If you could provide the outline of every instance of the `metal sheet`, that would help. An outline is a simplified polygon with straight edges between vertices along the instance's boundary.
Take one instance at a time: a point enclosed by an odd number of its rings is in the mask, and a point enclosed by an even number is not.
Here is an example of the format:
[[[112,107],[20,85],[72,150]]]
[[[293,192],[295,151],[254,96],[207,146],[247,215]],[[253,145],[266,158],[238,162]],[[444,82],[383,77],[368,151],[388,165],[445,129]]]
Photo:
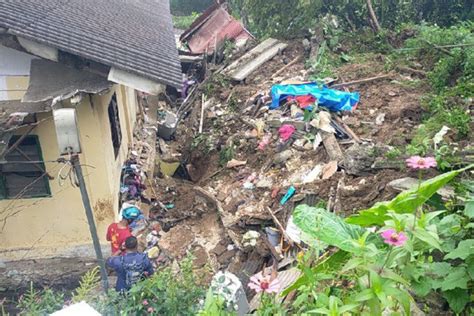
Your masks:
[[[88,93],[98,93],[111,87],[113,85],[107,79],[96,74],[87,71],[75,69],[62,64],[46,60],[42,60],[38,59],[31,62],[30,79],[28,89],[21,102],[37,102],[50,100],[54,100],[54,103],[61,100],[67,99],[81,92]]]
[[[213,7],[214,11],[207,11],[200,17],[201,21],[198,25],[192,25],[191,28],[186,31],[181,38],[182,41],[187,41],[191,53],[200,54],[207,52],[212,53],[217,45],[218,46],[223,43],[225,39],[235,39],[233,40],[253,38],[252,36],[243,26],[240,22],[236,20],[223,8],[219,6],[220,7]]]

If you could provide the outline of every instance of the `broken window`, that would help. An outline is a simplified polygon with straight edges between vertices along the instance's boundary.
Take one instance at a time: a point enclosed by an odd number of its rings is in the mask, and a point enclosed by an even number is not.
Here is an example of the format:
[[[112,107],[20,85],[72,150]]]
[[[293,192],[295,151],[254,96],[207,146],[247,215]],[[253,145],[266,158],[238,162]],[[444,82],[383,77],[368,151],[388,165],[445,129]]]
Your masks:
[[[39,142],[37,135],[28,135],[18,145],[5,156],[6,163],[0,164],[0,199],[44,197],[51,195],[49,184],[48,175],[45,170]],[[9,142],[9,149],[13,146],[21,136],[13,136]],[[33,163],[23,163],[25,162],[35,162]]]
[[[119,117],[118,104],[117,106],[116,94],[114,93],[108,107],[108,113],[111,130],[112,140],[114,151],[115,158],[117,158],[119,151],[122,137],[120,124]]]

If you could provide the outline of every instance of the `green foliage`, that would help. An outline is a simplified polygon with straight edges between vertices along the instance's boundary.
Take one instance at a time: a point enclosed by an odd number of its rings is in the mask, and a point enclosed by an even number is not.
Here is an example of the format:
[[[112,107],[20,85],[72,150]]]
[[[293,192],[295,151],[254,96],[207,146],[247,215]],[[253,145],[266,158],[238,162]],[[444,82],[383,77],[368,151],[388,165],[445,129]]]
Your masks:
[[[204,134],[199,134],[194,137],[194,138],[191,144],[191,148],[193,149],[200,148],[206,155],[215,149],[214,140],[211,136]]]
[[[172,18],[173,22],[173,26],[178,29],[185,30],[189,28],[194,21],[199,15],[198,13],[194,12],[192,12],[191,15],[179,16],[173,16]]]
[[[305,233],[314,239],[322,241],[323,243],[335,246],[347,252],[355,252],[359,250],[352,241],[360,238],[364,234],[365,230],[358,226],[345,223],[343,219],[332,213],[324,209],[320,209],[308,206],[309,205],[299,205],[295,210],[293,214],[295,224]]]
[[[205,290],[203,286],[199,285],[199,280],[193,271],[192,261],[192,257],[189,256],[180,262],[180,272],[177,274],[172,272],[171,268],[167,268],[156,272],[153,276],[138,283],[130,290],[118,306],[122,313],[129,314],[142,313],[153,307],[155,314],[164,315],[189,315],[197,313],[199,300],[204,297]],[[147,304],[143,305],[145,299]]]
[[[235,15],[242,18],[252,32],[259,37],[272,36],[286,37],[290,38],[305,33],[309,29],[314,29],[318,21],[326,17],[336,21],[339,25],[343,25],[347,30],[359,30],[370,26],[366,0],[305,0],[273,1],[261,0],[229,0],[230,4]],[[393,0],[382,0],[373,2],[373,7],[380,23],[383,28],[392,29],[405,23],[417,23],[425,21],[444,26],[452,25],[460,21],[467,21],[473,18],[473,6],[470,1],[460,0],[447,1],[441,0],[425,0],[415,1]]]
[[[220,166],[225,166],[227,162],[233,159],[235,155],[235,146],[232,142],[230,145],[223,148],[221,150],[219,153],[219,162]]]
[[[384,221],[388,219],[386,214],[390,211],[398,213],[413,213],[441,188],[459,174],[474,167],[474,165],[469,165],[471,166],[445,173],[421,183],[419,187],[401,193],[391,201],[377,203],[372,207],[348,218],[346,222],[364,226],[379,225],[383,224]]]
[[[112,290],[105,294],[93,295],[98,279],[97,269],[90,270],[82,279],[80,287],[73,294],[73,302],[84,300],[93,306],[103,315],[139,315],[143,314],[176,315],[195,315],[199,309],[199,301],[204,298],[205,288],[201,283],[200,278],[193,272],[193,257],[189,255],[179,263],[179,272],[173,272],[171,268],[166,268],[156,272],[153,276],[138,283],[125,295]],[[48,289],[41,291],[35,290],[32,284],[30,290],[22,296],[18,303],[18,308],[26,315],[47,315],[62,308],[64,304],[64,294]]]
[[[224,299],[216,295],[214,295],[212,289],[209,289],[206,295],[206,299],[204,305],[204,307],[199,311],[197,315],[200,316],[222,316],[233,315],[236,313],[232,313],[227,310]]]
[[[34,289],[32,282],[30,288],[19,300],[17,307],[21,310],[23,315],[47,315],[61,309],[64,304],[64,295],[61,293],[55,293],[52,289],[38,290]]]
[[[100,282],[100,271],[98,266],[90,270],[81,278],[80,285],[75,291],[72,298],[73,303],[77,303],[83,301],[87,301],[91,299],[98,287]]]
[[[423,106],[427,112],[424,123],[415,133],[410,151],[419,153],[427,150],[426,142],[445,125],[453,130],[457,139],[466,138],[471,132],[471,120],[470,107],[471,101],[474,96],[474,45],[474,22],[463,22],[448,28],[444,28],[434,25],[423,24],[414,28],[418,34],[406,41],[403,49],[399,50],[400,54],[390,57],[400,62],[415,60],[423,65],[428,72],[428,79],[433,91],[424,98]],[[448,47],[452,45],[467,45],[459,47]]]
[[[174,15],[189,15],[193,13],[194,12],[201,12],[205,10],[207,8],[215,2],[212,0],[170,0],[170,4],[171,12]]]

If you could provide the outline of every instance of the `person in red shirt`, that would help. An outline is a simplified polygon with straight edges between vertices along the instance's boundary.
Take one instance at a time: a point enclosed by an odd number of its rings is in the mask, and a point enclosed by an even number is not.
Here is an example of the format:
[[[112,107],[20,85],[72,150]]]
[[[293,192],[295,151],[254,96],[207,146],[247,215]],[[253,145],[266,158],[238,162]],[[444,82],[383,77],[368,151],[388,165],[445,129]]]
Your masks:
[[[118,255],[123,253],[123,246],[126,239],[132,235],[129,224],[133,222],[140,214],[139,210],[135,207],[131,207],[123,211],[122,218],[118,223],[113,223],[108,227],[106,237],[107,241],[111,241],[111,247],[112,255]]]

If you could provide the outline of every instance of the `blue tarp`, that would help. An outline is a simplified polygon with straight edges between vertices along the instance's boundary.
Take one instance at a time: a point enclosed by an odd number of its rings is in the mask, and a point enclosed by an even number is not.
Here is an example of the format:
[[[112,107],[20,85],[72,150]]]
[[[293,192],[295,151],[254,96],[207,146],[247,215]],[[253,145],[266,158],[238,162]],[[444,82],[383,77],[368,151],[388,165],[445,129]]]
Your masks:
[[[332,111],[351,111],[358,102],[360,97],[358,92],[351,93],[332,89],[323,86],[322,88],[316,83],[309,83],[305,84],[275,85],[273,85],[271,89],[272,103],[269,109],[278,109],[281,99],[291,96],[296,96],[311,95],[317,99],[318,105],[322,106]]]

